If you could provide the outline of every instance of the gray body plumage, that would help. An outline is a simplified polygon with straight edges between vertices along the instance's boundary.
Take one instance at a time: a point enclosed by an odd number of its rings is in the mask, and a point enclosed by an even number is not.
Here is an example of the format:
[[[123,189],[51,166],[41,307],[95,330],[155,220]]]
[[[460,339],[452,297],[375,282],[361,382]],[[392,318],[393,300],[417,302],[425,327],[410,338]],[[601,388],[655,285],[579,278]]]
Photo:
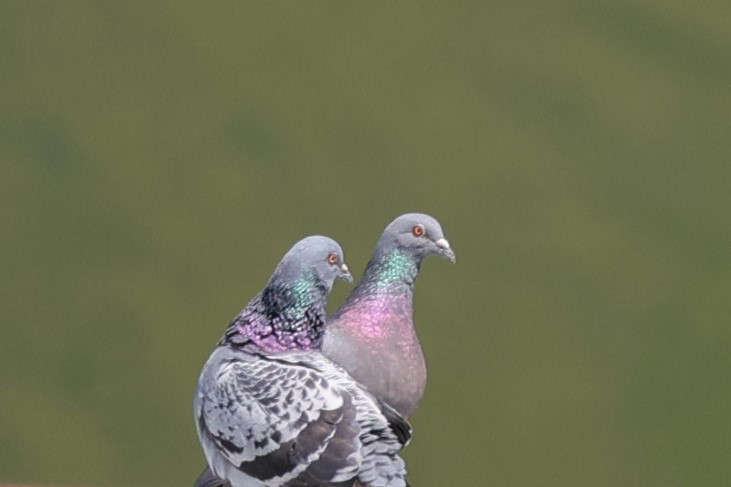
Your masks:
[[[351,277],[342,261],[342,252],[334,241],[321,237],[311,237],[296,244],[281,261],[265,289],[236,317],[203,368],[194,399],[196,426],[211,472],[205,471],[196,482],[198,486],[230,485],[234,487],[287,486],[350,486],[355,482],[375,486],[406,486],[404,461],[397,454],[410,438],[410,426],[400,415],[360,386],[341,368],[332,363],[319,352],[325,313],[325,298],[336,277]],[[334,253],[339,259],[327,261]]]
[[[308,352],[288,352],[269,355],[219,346],[212,354],[204,368],[194,403],[199,434],[209,465],[216,476],[228,480],[234,487],[296,485],[351,485],[356,478],[366,485],[381,486],[405,486],[405,464],[397,454],[410,437],[408,424],[364,390],[341,369],[319,354]]]
[[[333,322],[336,324],[327,330],[323,342],[323,352],[330,360],[341,365],[359,382],[366,386],[376,395],[395,409],[406,418],[410,417],[416,409],[425,391],[427,375],[426,363],[419,340],[413,326],[405,326],[412,323],[410,311],[399,307],[388,314],[387,319],[399,322],[383,329],[378,336],[366,336],[353,332],[346,326],[342,326],[350,317],[346,314],[336,314]]]

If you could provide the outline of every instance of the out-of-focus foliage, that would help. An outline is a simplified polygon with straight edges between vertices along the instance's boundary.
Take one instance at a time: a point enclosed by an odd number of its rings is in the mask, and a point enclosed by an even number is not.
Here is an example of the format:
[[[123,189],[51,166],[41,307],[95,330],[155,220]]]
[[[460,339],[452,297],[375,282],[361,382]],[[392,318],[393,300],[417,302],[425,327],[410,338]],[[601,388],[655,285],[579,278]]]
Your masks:
[[[731,439],[729,371],[731,367],[731,4],[726,0],[679,1],[653,0],[527,2],[53,2],[8,0],[0,8],[0,480],[43,483],[122,486],[190,486],[204,462],[193,428],[191,396],[201,365],[231,317],[262,287],[280,256],[300,237],[319,232],[340,240],[352,269],[359,274],[382,228],[399,213],[424,210],[440,219],[458,255],[457,266],[435,259],[425,263],[417,286],[416,317],[431,372],[426,397],[414,419],[415,437],[406,454],[415,486],[728,486]],[[340,302],[349,289],[339,283],[330,301]]]

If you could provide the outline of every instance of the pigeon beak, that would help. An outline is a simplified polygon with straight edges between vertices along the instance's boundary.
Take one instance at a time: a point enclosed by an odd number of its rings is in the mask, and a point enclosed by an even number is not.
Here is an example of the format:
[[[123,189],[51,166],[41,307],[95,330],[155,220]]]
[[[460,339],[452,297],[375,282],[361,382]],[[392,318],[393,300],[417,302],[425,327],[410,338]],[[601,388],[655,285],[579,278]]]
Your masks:
[[[456,264],[456,256],[454,252],[451,248],[449,242],[444,238],[435,241],[437,248],[437,254],[445,258],[451,262]]]
[[[353,277],[349,270],[348,266],[344,263],[340,266],[341,272],[341,273],[339,277],[348,282],[351,283],[353,282]]]

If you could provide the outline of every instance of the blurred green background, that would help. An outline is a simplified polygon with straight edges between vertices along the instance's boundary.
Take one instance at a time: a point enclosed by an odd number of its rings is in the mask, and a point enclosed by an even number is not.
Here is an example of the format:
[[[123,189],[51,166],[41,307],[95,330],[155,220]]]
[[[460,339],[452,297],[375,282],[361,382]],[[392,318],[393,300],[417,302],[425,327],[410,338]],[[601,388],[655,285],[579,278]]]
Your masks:
[[[280,256],[300,237],[318,232],[338,238],[357,277],[384,226],[400,213],[423,210],[439,218],[458,255],[456,267],[435,258],[425,263],[416,292],[416,319],[431,371],[427,395],[413,421],[417,433],[406,453],[414,486],[728,486],[731,478],[731,326],[731,5],[727,0],[673,1],[666,0],[478,2],[68,2],[4,0],[0,5],[0,480],[85,486],[190,486],[204,463],[192,423],[191,398],[200,367],[231,317],[262,287]],[[339,283],[330,302],[338,304],[350,289]]]

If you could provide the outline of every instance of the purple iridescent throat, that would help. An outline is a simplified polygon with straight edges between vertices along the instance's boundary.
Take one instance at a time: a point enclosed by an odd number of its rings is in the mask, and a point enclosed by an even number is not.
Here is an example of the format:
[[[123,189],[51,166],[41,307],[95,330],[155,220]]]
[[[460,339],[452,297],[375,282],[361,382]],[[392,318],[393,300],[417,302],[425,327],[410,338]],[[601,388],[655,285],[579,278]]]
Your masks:
[[[393,336],[411,341],[413,337],[412,315],[413,305],[413,286],[419,271],[419,262],[413,256],[395,248],[389,252],[374,256],[367,266],[361,281],[343,306],[334,313],[333,319],[366,339],[381,339],[387,336]]]
[[[321,348],[326,316],[325,306],[327,289],[312,276],[305,275],[291,283],[283,284],[274,282],[270,284],[246,306],[232,322],[221,342],[232,346],[259,349],[268,353],[275,353],[290,350],[316,350]]]

